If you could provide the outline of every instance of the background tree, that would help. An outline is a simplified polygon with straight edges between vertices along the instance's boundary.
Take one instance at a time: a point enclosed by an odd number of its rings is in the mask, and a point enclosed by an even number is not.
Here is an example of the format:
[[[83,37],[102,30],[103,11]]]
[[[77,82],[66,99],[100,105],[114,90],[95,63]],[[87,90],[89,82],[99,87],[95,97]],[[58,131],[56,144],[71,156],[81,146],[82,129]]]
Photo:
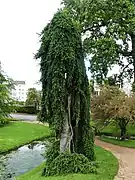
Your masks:
[[[118,65],[120,69],[120,73],[118,73],[117,77],[122,86],[123,84],[123,80],[125,77],[131,80],[132,76],[135,82],[135,22],[135,1],[131,0],[117,0],[119,1],[114,0],[108,1],[110,0],[93,0],[95,1],[87,0],[64,0],[63,2],[70,11],[74,18],[78,20],[82,26],[82,35],[84,35],[84,45],[86,56],[90,55],[90,70],[94,77],[102,80],[106,78],[109,70],[112,69],[113,65]]]
[[[59,149],[60,152],[67,152],[83,154],[85,156],[89,159],[94,160],[93,139],[92,131],[90,127],[90,116],[89,112],[90,108],[90,103],[89,84],[86,72],[84,61],[84,57],[82,45],[80,27],[78,22],[74,21],[68,11],[65,9],[57,12],[54,16],[51,22],[46,26],[42,32],[41,37],[41,46],[35,58],[41,58],[41,69],[42,95],[42,102],[41,117],[41,121],[47,121],[51,127],[55,130],[56,136],[60,144]]]
[[[94,84],[94,80],[92,78],[89,82],[90,93],[94,94],[95,93]]]
[[[36,90],[36,88],[29,88],[28,90],[26,102],[25,101],[26,106],[33,106],[37,109],[35,110],[38,110],[41,103],[41,92]]]
[[[104,80],[104,84],[111,86],[118,86],[117,75],[113,75],[113,76],[108,77]]]
[[[95,96],[93,95],[91,99],[91,103],[92,119],[96,121],[97,123],[107,125],[111,122],[113,121],[117,124],[121,131],[121,139],[124,140],[126,136],[126,127],[129,122],[135,122],[135,105],[134,107],[135,101],[135,95],[128,96],[116,86],[104,86],[102,88],[99,96]]]
[[[13,110],[13,101],[11,97],[11,90],[13,87],[12,80],[9,78],[5,76],[1,73],[0,74],[0,125],[2,125],[6,123],[7,123],[7,119],[10,115]]]

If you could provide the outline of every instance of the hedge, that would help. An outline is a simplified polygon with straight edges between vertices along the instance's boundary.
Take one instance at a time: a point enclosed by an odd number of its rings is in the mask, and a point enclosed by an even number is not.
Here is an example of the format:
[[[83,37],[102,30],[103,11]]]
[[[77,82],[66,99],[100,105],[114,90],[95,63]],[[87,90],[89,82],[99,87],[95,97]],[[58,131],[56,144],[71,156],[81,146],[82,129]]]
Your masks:
[[[33,106],[16,106],[15,108],[15,112],[20,113],[34,114],[36,114],[40,111],[38,110]]]

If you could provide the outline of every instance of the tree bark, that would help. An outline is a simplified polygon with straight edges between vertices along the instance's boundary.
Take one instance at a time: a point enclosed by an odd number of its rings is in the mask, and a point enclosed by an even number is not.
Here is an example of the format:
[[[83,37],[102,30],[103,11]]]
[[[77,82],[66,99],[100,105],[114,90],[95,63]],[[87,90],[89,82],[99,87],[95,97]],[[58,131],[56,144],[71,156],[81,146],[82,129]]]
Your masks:
[[[126,126],[123,126],[121,129],[121,140],[125,140],[126,136]]]
[[[121,140],[125,140],[126,136],[126,131],[127,131],[126,127],[128,123],[129,122],[125,120],[127,119],[122,119],[124,118],[120,119],[119,120],[119,125],[121,133],[120,136]]]
[[[69,130],[69,150],[71,153],[71,141],[72,143],[72,149],[74,153],[74,144],[72,140],[73,140],[73,128],[71,122],[71,93],[68,97],[68,116]]]
[[[65,120],[63,126],[62,133],[61,131],[60,144],[60,151],[61,153],[67,151],[71,150],[70,149],[69,142],[69,126],[68,119],[68,115],[69,114],[65,113]]]
[[[68,97],[68,112],[65,112],[65,120],[63,125],[63,129],[61,134],[60,145],[60,152],[64,152],[66,151],[71,152],[71,142],[73,138],[73,131],[71,123],[71,93]]]
[[[133,82],[135,85],[135,35],[134,31],[131,35],[132,45],[132,54],[133,64],[133,68],[134,72],[133,73],[133,79],[134,77]]]

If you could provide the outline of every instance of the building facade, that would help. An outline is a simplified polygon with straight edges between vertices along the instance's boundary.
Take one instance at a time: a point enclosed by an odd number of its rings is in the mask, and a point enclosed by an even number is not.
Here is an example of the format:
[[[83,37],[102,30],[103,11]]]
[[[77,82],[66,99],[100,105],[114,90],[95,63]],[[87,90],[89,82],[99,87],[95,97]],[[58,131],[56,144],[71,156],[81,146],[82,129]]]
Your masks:
[[[15,100],[21,101],[25,102],[27,97],[27,93],[26,82],[24,81],[14,81],[14,90],[13,88],[11,95],[12,93],[12,98]]]

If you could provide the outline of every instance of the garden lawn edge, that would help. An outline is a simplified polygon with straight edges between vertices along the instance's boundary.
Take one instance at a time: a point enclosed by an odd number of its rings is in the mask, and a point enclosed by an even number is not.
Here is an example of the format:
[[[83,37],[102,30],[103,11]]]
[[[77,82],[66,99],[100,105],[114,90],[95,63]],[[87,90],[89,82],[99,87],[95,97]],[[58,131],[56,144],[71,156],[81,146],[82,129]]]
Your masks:
[[[17,149],[22,146],[32,143],[34,141],[39,141],[44,139],[47,138],[51,137],[51,133],[50,132],[52,131],[49,131],[49,127],[45,126],[40,124],[40,125],[39,124],[27,123],[20,121],[13,121],[15,122],[11,122],[8,124],[1,128],[5,128],[6,126],[10,126],[10,123],[12,124],[12,123],[16,124],[14,123],[28,124],[34,127],[35,125],[38,126],[42,126],[45,127],[45,128],[48,132],[48,134],[44,135],[46,134],[41,135],[40,137],[36,137],[36,136],[30,139],[31,140],[27,139],[23,141],[26,141],[15,145],[12,147],[8,148],[5,150],[6,149],[2,150],[0,148],[0,154],[5,154]],[[0,136],[1,138],[1,133]]]
[[[112,144],[123,147],[131,148],[135,148],[135,140],[129,140],[131,139],[122,141],[117,139],[106,137],[108,136],[102,136],[97,138],[100,139],[102,141]]]

